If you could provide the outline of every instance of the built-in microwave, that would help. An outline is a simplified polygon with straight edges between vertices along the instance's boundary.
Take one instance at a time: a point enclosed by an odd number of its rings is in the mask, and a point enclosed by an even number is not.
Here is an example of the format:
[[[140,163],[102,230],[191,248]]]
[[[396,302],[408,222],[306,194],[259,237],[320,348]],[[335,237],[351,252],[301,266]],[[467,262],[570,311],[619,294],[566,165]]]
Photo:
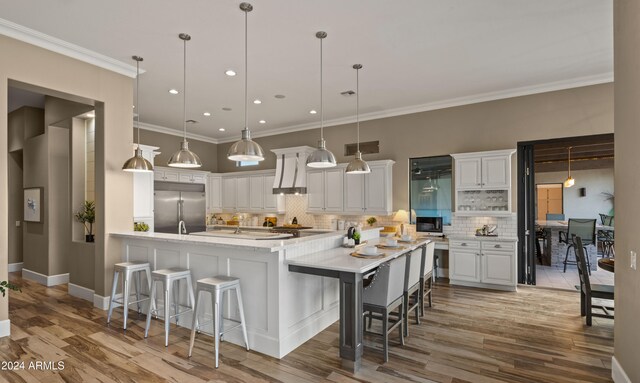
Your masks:
[[[416,232],[424,232],[434,234],[443,234],[443,221],[442,217],[416,217]]]

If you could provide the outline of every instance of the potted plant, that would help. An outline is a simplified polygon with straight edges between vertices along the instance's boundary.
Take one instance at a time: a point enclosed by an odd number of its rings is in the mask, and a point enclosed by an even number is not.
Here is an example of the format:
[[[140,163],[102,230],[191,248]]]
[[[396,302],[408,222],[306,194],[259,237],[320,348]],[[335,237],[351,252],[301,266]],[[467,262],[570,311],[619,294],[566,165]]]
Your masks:
[[[356,245],[360,244],[361,234],[359,232],[355,232],[353,235],[353,238]]]
[[[6,291],[6,290],[10,290],[17,291],[21,292],[21,288],[17,285],[10,283],[12,282],[6,281],[1,281],[0,284],[0,292],[4,298]]]
[[[86,237],[86,242],[94,242],[93,225],[95,221],[95,205],[94,201],[84,201],[79,210],[74,215],[76,220],[84,225],[87,232]]]
[[[373,227],[375,224],[376,222],[377,224],[377,219],[374,217],[369,217],[366,221],[369,225],[369,226]]]

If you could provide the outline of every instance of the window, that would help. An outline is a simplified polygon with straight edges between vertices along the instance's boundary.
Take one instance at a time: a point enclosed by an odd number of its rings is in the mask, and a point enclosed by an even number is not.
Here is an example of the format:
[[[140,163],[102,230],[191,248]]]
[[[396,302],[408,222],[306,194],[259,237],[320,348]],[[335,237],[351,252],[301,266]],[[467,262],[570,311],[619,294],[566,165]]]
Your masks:
[[[259,161],[236,161],[236,166],[238,167],[253,166],[257,166],[259,163]]]
[[[444,225],[451,225],[452,175],[452,159],[449,155],[445,156],[414,158],[410,159],[410,179],[409,184],[410,196],[411,222],[415,222],[416,217],[442,217]]]

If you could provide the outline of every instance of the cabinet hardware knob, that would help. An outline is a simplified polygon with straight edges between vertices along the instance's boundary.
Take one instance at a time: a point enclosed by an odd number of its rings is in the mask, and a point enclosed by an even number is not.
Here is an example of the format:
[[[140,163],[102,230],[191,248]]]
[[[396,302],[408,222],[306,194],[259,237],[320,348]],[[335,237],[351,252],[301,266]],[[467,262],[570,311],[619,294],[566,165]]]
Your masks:
[[[501,245],[499,244],[497,244],[493,247],[497,248],[501,248]]]
[[[461,243],[461,246],[467,246],[467,243]]]

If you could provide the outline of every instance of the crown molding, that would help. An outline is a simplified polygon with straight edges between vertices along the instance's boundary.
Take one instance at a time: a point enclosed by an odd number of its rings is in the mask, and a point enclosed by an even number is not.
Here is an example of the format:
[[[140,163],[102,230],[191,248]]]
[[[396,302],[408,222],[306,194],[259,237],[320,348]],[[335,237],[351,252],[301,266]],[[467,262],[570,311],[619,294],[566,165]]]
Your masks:
[[[122,62],[112,58],[71,43],[12,22],[5,19],[0,18],[0,34],[52,51],[59,54],[73,58],[86,63],[106,69],[131,78],[136,78],[136,67]],[[144,73],[142,69],[139,72]]]
[[[139,128],[145,130],[176,136],[183,137],[183,131],[158,125],[141,122],[139,124]],[[211,137],[187,132],[187,138],[190,139],[216,144],[220,143],[220,140]],[[135,129],[135,121],[133,126]]]
[[[423,104],[368,113],[360,115],[360,121],[380,119],[435,110],[467,105],[504,99],[550,92],[613,82],[613,71],[603,74],[588,76],[548,83],[484,93]],[[263,137],[319,128],[319,123],[315,122],[273,129],[262,132],[253,130],[251,134],[253,138]],[[356,123],[355,115],[349,117],[325,120],[324,127]],[[220,143],[236,142],[237,137],[216,140]]]

